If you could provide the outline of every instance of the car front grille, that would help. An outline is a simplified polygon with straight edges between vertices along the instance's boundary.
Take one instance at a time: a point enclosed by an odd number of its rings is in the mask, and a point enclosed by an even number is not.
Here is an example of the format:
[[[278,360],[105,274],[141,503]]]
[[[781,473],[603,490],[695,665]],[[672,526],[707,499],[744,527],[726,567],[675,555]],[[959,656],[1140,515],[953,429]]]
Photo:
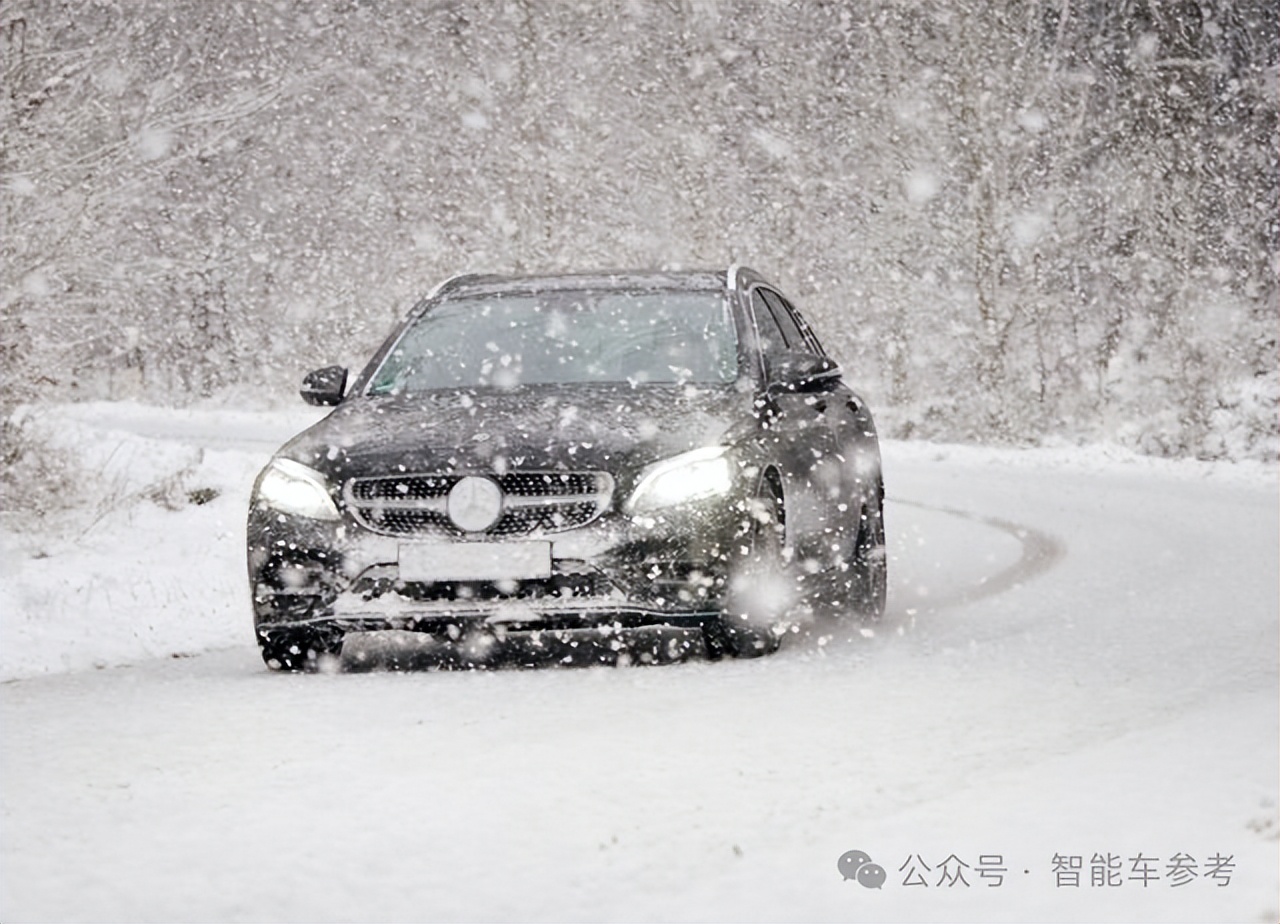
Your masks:
[[[504,500],[501,516],[481,535],[506,538],[571,530],[593,521],[609,507],[615,483],[606,472],[515,471],[491,476],[501,489]],[[449,472],[354,478],[344,484],[343,497],[348,510],[366,528],[385,535],[404,536],[440,535],[455,536],[470,535],[452,523],[447,511],[447,494],[464,475]]]

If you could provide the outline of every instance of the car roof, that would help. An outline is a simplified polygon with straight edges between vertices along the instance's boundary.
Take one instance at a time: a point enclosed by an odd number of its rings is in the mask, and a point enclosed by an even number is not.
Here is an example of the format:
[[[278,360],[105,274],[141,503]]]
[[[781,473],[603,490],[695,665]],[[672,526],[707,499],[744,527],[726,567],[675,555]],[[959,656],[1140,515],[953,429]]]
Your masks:
[[[722,270],[624,270],[581,273],[506,276],[500,275],[468,275],[454,277],[441,285],[431,295],[438,299],[560,291],[620,289],[624,290],[725,291],[729,274]]]

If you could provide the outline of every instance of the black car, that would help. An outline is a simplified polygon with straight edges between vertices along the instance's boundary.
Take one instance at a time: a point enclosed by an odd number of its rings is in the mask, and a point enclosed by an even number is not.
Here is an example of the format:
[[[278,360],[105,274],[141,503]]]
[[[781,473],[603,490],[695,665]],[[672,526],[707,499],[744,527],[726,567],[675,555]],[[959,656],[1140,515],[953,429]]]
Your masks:
[[[306,376],[301,395],[312,404],[337,406],[328,416],[284,445],[256,480],[248,522],[248,562],[257,637],[268,666],[304,670],[340,650],[347,633],[399,629],[456,639],[477,633],[555,638],[618,633],[649,626],[699,628],[712,655],[753,656],[775,650],[799,604],[875,619],[884,611],[886,576],[880,452],[871,414],[788,299],[748,268],[724,271],[641,272],[515,278],[471,275],[450,279],[418,304],[349,386],[344,367],[323,368]]]

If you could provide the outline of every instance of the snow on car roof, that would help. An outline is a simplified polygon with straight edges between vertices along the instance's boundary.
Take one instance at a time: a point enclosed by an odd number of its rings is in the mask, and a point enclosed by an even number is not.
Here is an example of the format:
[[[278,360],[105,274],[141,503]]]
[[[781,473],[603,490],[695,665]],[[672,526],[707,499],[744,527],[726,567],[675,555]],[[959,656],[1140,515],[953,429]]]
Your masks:
[[[563,290],[568,291],[586,289],[664,289],[690,291],[709,290],[724,290],[726,283],[725,271],[701,270],[673,271],[622,271],[520,276],[483,275],[459,277],[442,286],[438,294],[442,298],[464,297]]]

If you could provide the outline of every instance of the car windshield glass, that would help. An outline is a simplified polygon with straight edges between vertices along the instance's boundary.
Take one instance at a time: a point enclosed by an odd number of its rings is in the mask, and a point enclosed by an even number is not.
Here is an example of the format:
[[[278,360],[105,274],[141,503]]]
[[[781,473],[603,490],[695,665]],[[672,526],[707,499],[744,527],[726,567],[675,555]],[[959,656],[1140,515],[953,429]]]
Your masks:
[[[446,301],[431,308],[408,328],[374,374],[369,394],[397,394],[456,387],[487,387],[509,389],[528,384],[585,383],[729,383],[738,377],[737,338],[725,298],[718,292],[579,291],[464,298]]]

